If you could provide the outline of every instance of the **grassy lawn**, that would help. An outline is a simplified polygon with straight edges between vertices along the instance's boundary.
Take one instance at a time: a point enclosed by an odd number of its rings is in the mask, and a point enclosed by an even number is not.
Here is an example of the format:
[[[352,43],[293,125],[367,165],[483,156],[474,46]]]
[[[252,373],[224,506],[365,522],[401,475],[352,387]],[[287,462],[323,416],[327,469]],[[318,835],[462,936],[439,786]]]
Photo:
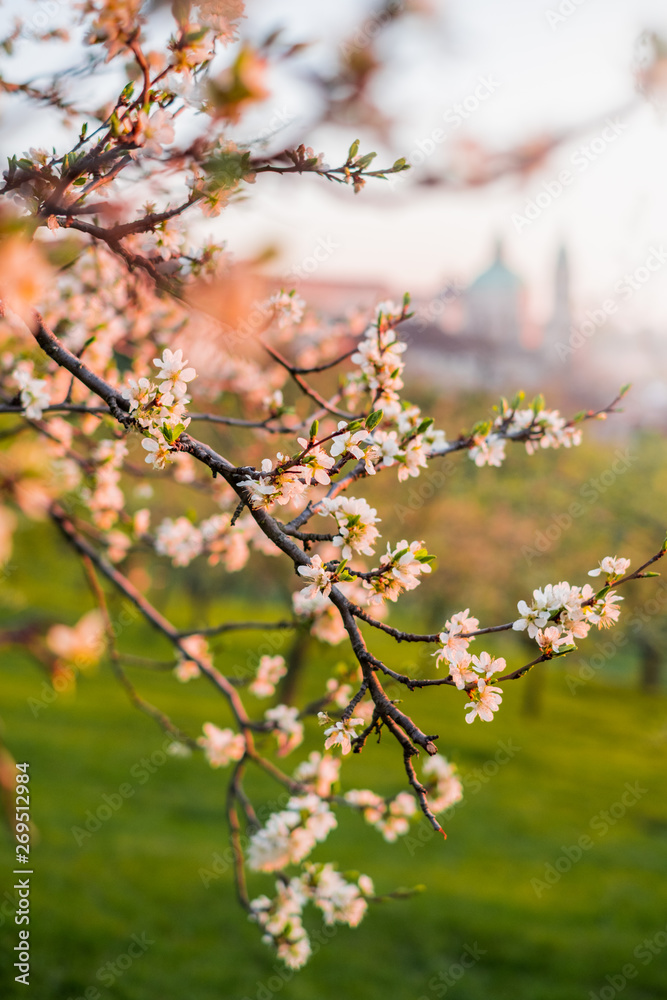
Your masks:
[[[660,950],[667,921],[667,700],[589,682],[570,693],[557,666],[549,670],[540,718],[522,715],[523,685],[507,685],[502,709],[493,724],[464,725],[461,698],[451,690],[411,695],[423,729],[441,734],[441,749],[458,762],[466,787],[466,799],[446,820],[446,844],[420,820],[398,844],[388,845],[356,816],[341,814],[339,827],[312,856],[372,875],[378,892],[425,884],[426,890],[409,899],[375,905],[358,929],[341,928],[321,945],[306,970],[280,979],[278,963],[235,904],[231,872],[204,879],[226,847],[225,774],[211,770],[199,756],[181,760],[158,753],[148,768],[143,762],[162,747],[165,734],[131,708],[105,668],[80,682],[76,696],[61,695],[36,713],[34,699],[42,698],[43,675],[18,652],[5,656],[0,672],[4,737],[17,759],[31,762],[32,815],[40,833],[34,845],[31,908],[32,982],[28,989],[13,983],[12,961],[18,933],[6,905],[0,918],[1,996],[62,1000],[79,997],[154,1000],[290,997],[326,1000],[388,996],[402,1000],[439,997],[565,1000],[597,994],[631,962],[636,972],[622,991],[625,1000],[647,1000],[661,994],[666,978],[667,948]],[[194,735],[204,719],[225,723],[223,705],[202,679],[182,687],[159,675],[134,671],[142,692]],[[343,787],[380,787],[388,791],[401,785],[400,762],[392,746],[370,744],[362,756],[344,761]],[[316,670],[303,699],[318,692],[340,654],[324,647],[315,654]],[[13,851],[7,833],[0,833],[1,894],[12,886]],[[105,802],[104,794],[115,804],[100,814],[112,813],[90,837],[72,832]],[[308,743],[293,754],[294,765],[322,740],[317,725],[309,724]],[[244,657],[259,638],[228,645],[229,656]],[[135,935],[144,950],[126,969],[125,957]],[[251,884],[253,894],[273,889],[270,877],[256,877]],[[274,797],[277,788],[255,779],[257,796]],[[577,862],[575,846],[584,834],[590,837]],[[655,956],[641,946],[658,934]],[[119,787],[131,785],[132,793],[118,803]]]

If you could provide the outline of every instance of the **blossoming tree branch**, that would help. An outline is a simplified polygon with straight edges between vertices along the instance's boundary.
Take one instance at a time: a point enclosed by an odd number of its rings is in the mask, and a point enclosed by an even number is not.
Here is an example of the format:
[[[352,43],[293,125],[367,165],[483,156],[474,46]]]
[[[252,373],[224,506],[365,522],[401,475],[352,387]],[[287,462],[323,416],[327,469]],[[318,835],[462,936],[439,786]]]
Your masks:
[[[592,629],[607,629],[619,619],[623,586],[649,575],[664,546],[631,573],[627,558],[604,555],[586,583],[551,582],[519,602],[517,618],[484,628],[469,609],[448,612],[434,635],[403,631],[387,622],[389,607],[431,575],[434,556],[416,539],[380,539],[378,511],[362,495],[370,477],[402,482],[456,451],[480,465],[500,466],[509,446],[535,450],[579,445],[585,423],[616,411],[623,392],[604,409],[565,418],[539,398],[504,400],[468,432],[451,440],[402,395],[405,343],[400,339],[410,300],[381,302],[362,327],[316,316],[291,287],[260,298],[253,277],[220,246],[192,244],[188,222],[215,215],[264,174],[310,174],[355,189],[406,170],[403,159],[379,170],[354,141],[344,162],[332,167],[304,144],[268,153],[230,138],[247,109],[264,100],[270,62],[292,55],[276,38],[258,48],[236,42],[242,0],[176,3],[169,41],[156,47],[137,0],[87,0],[79,10],[94,69],[103,61],[116,67],[117,92],[94,114],[63,89],[2,80],[2,90],[63,114],[75,135],[68,151],[34,149],[10,158],[2,187],[0,414],[2,418],[0,553],[7,553],[18,515],[51,521],[81,561],[96,606],[73,626],[54,624],[42,639],[19,629],[8,641],[23,641],[46,663],[52,678],[75,677],[103,654],[132,701],[170,734],[173,753],[203,752],[212,767],[228,773],[226,801],[240,903],[289,967],[301,967],[311,952],[301,914],[311,903],[328,923],[358,924],[376,893],[369,876],[344,877],[332,863],[307,860],[337,824],[340,809],[355,811],[389,842],[406,833],[417,814],[444,836],[438,815],[462,798],[462,786],[438,736],[420,728],[420,700],[428,687],[450,687],[453,705],[469,723],[491,723],[502,702],[503,684],[576,649]],[[278,622],[224,621],[205,628],[178,629],[148,597],[145,576],[128,568],[130,557],[169,560],[178,569],[201,557],[233,574],[250,563],[256,553],[283,558],[294,570],[293,608]],[[252,677],[232,678],[209,648],[210,637],[238,630],[292,629],[305,624],[319,641],[349,646],[355,667],[327,680],[316,703],[272,703],[288,668],[282,655],[262,656]],[[173,647],[172,683],[205,679],[222,699],[197,734],[187,733],[136,689],[127,669],[141,660],[117,648],[112,611],[114,593],[130,604]],[[342,787],[341,762],[346,758],[344,786],[354,785],[354,753],[374,753],[367,740],[384,733],[395,746],[406,782],[389,798],[366,788]],[[265,773],[286,790],[285,806],[261,824],[243,781],[252,767]],[[530,662],[509,665],[483,648],[486,634],[523,630],[536,646]],[[202,521],[184,514],[175,501],[172,516],[156,519],[162,485],[170,478],[214,511]],[[432,677],[413,677],[400,669],[403,642],[432,646]],[[310,724],[322,726],[321,749],[289,766]],[[274,889],[251,899],[246,870],[273,875]],[[372,650],[377,630],[395,639],[395,653],[387,663]],[[317,389],[322,372],[339,376],[333,393]],[[386,681],[406,689],[406,700],[388,697]],[[128,494],[144,503],[133,510]]]

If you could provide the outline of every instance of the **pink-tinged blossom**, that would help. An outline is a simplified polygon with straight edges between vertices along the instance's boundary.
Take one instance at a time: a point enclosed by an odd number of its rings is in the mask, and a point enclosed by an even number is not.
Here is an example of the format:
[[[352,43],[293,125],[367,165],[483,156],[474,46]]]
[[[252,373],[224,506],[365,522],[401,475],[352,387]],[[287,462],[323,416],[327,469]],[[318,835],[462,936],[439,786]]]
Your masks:
[[[186,566],[196,557],[201,554],[203,547],[203,540],[201,532],[186,517],[182,516],[174,520],[167,517],[156,529],[156,541],[155,546],[158,554],[169,556],[172,560],[173,565],[179,567]]]
[[[588,576],[596,577],[603,573],[607,575],[607,583],[614,581],[625,575],[632,561],[621,557],[613,557],[609,556],[602,559],[597,568],[588,572]]]
[[[245,740],[242,734],[233,732],[230,728],[221,729],[209,721],[203,724],[204,736],[198,738],[197,742],[204,750],[206,756],[212,768],[226,767],[231,761],[239,761],[243,756],[246,749]]]
[[[392,567],[388,572],[363,582],[363,586],[372,592],[368,603],[381,605],[384,598],[395,602],[402,591],[415,589],[421,582],[419,578],[423,573],[429,574],[432,570],[423,541],[413,541],[408,545],[407,540],[401,540],[392,551],[390,544],[387,545],[387,553],[380,558],[380,567]]]
[[[373,791],[366,789],[353,789],[346,792],[344,796],[345,800],[362,811],[364,818],[370,825],[374,825],[381,820],[385,813],[387,808],[385,799]]]
[[[347,882],[334,868],[332,864],[321,864],[315,865],[307,863],[301,881],[315,905],[323,912],[325,926],[340,923],[355,927],[359,924],[367,909],[367,904],[361,882]],[[372,892],[372,882],[368,880],[363,883]]]
[[[320,556],[316,554],[311,557],[310,565],[303,565],[298,567],[298,573],[311,583],[300,592],[306,600],[312,600],[319,594],[326,598],[330,593],[332,585],[332,574],[326,570]]]
[[[180,644],[182,649],[179,653],[179,661],[174,669],[174,674],[181,683],[185,683],[200,676],[201,670],[199,665],[212,668],[213,664],[206,639],[201,635],[190,635],[182,639]],[[190,660],[186,654],[195,658]]]
[[[284,658],[279,655],[273,656],[263,655],[260,660],[256,676],[249,686],[250,693],[260,698],[271,697],[275,692],[275,686],[286,673],[287,669]]]
[[[472,723],[476,717],[488,722],[493,720],[493,714],[497,711],[502,700],[502,689],[498,687],[487,685],[484,679],[479,679],[477,690],[473,694],[473,700],[465,706],[467,723]]]
[[[462,799],[463,795],[463,787],[456,773],[456,767],[443,756],[438,753],[427,758],[422,767],[422,773],[435,782],[435,788],[433,792],[429,792],[429,803],[431,810],[435,813],[443,811]]]
[[[617,622],[620,615],[620,608],[617,602],[622,601],[624,598],[612,590],[607,592],[602,600],[591,607],[586,608],[586,619],[593,624],[597,625],[598,629],[606,628],[610,628]]]
[[[197,679],[201,674],[199,666],[192,660],[180,659],[173,671],[176,678],[182,683],[186,683],[193,679]]]
[[[302,743],[304,729],[303,724],[298,720],[299,710],[295,707],[281,704],[265,711],[265,719],[271,723],[278,742],[278,756],[285,756]]]
[[[445,624],[445,630],[439,634],[439,641],[442,647],[432,655],[436,656],[436,666],[442,658],[449,664],[458,661],[467,650],[469,644],[472,639],[464,636],[479,629],[479,621],[473,617],[469,617],[469,608],[455,614]]]
[[[63,624],[52,625],[46,636],[46,643],[50,650],[65,661],[85,670],[97,664],[104,649],[104,620],[102,614],[97,608],[85,614],[72,628]]]
[[[329,678],[326,683],[326,690],[329,697],[340,709],[345,709],[349,703],[352,697],[353,689],[350,684],[342,683],[336,678]]]
[[[40,247],[34,242],[30,242],[20,235],[11,235],[5,230],[0,248],[0,299],[28,325],[32,326],[34,322],[33,309],[40,304],[46,295],[53,276],[53,271]]]
[[[279,329],[284,329],[300,323],[303,317],[304,311],[306,304],[304,300],[293,291],[289,293],[282,291],[269,297],[268,303],[273,309]]]
[[[407,792],[400,792],[394,799],[389,802],[387,812],[375,825],[386,841],[392,843],[396,841],[398,837],[406,834],[409,829],[409,819],[417,812],[417,806],[414,796]]]
[[[465,652],[457,652],[455,661],[448,663],[449,674],[458,690],[463,690],[468,684],[478,681],[478,676],[471,668],[471,657],[469,653]]]
[[[572,645],[572,635],[568,632],[561,632],[560,627],[555,626],[551,626],[543,630],[539,630],[535,636],[538,646],[547,654],[558,651],[562,645]]]
[[[312,751],[306,760],[297,766],[293,776],[298,781],[312,788],[318,796],[323,798],[329,796],[334,785],[338,782],[341,764],[341,760],[329,754],[321,754],[316,751]]]
[[[469,456],[479,468],[487,465],[496,467],[500,467],[505,458],[505,452],[506,442],[504,438],[498,435],[492,434],[484,437],[476,437],[474,446],[469,451]]]
[[[139,111],[137,117],[137,124],[135,132],[135,141],[142,146],[142,151],[145,156],[157,157],[162,153],[163,147],[172,143],[175,137],[173,122],[173,117],[164,108],[159,108],[149,117],[145,111]],[[137,156],[137,151],[133,151]]]

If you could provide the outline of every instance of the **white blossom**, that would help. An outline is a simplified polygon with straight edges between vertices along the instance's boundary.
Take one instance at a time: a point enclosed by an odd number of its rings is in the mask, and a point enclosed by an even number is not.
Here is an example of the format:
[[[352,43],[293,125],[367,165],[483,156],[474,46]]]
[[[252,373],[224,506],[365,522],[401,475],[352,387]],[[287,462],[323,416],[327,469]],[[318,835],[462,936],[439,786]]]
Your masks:
[[[334,725],[328,728],[324,731],[325,741],[325,749],[329,749],[333,746],[340,746],[343,755],[348,754],[352,748],[351,741],[357,737],[356,727],[363,725],[364,720],[360,718],[351,718],[347,720],[335,722]]]
[[[33,378],[31,373],[32,369],[16,368],[12,376],[19,387],[21,404],[24,409],[26,416],[32,419],[41,419],[44,409],[50,405],[51,400],[49,387],[46,380]]]
[[[321,557],[317,554],[311,557],[310,565],[303,565],[298,567],[298,573],[305,578],[310,581],[310,585],[306,587],[300,592],[306,600],[312,600],[319,594],[326,598],[330,593],[332,585],[332,574],[324,568]]]
[[[182,396],[187,390],[187,383],[193,380],[197,374],[195,369],[187,366],[188,362],[183,360],[183,353],[181,348],[173,352],[168,348],[164,348],[162,359],[154,358],[153,363],[161,370],[156,377],[162,380],[161,390],[165,392],[171,390],[175,397]]]

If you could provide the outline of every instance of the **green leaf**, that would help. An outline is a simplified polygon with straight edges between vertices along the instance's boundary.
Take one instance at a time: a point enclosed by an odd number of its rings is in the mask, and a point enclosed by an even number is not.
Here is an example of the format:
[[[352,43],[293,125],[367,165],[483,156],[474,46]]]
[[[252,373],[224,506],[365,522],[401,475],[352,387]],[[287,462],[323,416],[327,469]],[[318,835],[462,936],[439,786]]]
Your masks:
[[[405,158],[401,157],[395,161],[392,167],[392,171],[393,170],[399,171],[406,168],[406,162]]]
[[[492,422],[488,420],[477,422],[472,429],[470,436],[474,437],[481,436],[486,436],[490,431],[492,426]]]
[[[434,418],[429,417],[422,420],[419,425],[417,429],[417,434],[422,434],[426,432],[434,423]]]
[[[163,423],[161,429],[166,441],[171,444],[178,440],[178,439],[185,429],[185,425],[181,423],[177,424],[174,428],[166,423]]]
[[[317,436],[319,428],[319,422],[316,418],[312,423],[310,429],[309,435],[311,440],[314,440]]]
[[[383,411],[382,409],[371,412],[366,419],[365,424],[366,429],[372,431],[382,421],[383,417]]]
[[[535,415],[545,408],[545,400],[543,394],[538,394],[533,401],[531,405],[533,411]]]
[[[371,152],[360,157],[355,166],[362,170],[367,168],[377,156],[376,152]]]
[[[351,145],[349,149],[348,156],[348,162],[353,159],[357,155],[359,148],[360,140],[356,139]]]
[[[510,405],[513,410],[518,409],[525,398],[525,393],[523,390],[519,390],[515,395],[512,400]]]
[[[621,387],[621,388],[619,392],[619,397],[623,397],[631,388],[632,387],[632,383],[628,383]]]

